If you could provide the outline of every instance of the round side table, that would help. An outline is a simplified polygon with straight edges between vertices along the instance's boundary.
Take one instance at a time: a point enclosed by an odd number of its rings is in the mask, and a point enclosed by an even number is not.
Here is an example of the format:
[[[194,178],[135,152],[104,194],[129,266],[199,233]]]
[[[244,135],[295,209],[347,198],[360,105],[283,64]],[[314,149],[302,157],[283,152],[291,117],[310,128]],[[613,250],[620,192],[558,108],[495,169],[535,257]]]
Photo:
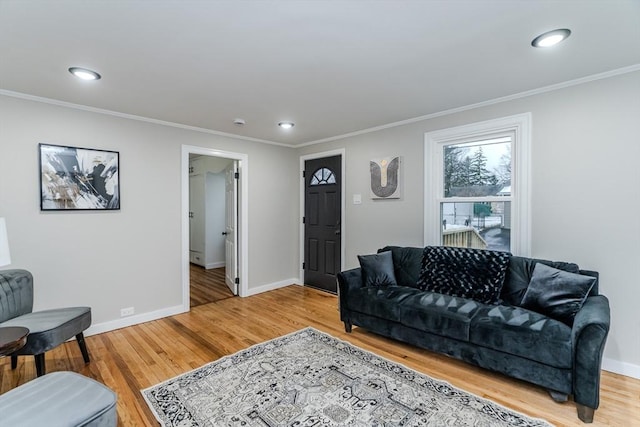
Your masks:
[[[0,327],[0,356],[8,355],[22,348],[26,343],[29,332],[29,329],[22,327]]]

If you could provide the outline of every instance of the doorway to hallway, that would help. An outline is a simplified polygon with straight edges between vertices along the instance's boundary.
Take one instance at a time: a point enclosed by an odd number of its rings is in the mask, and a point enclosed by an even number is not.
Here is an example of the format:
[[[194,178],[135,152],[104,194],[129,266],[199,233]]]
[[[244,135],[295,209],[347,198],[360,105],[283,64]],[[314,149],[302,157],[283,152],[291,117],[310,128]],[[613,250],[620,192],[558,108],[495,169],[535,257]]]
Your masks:
[[[237,234],[238,212],[237,181],[239,177],[237,160],[214,156],[189,154],[189,264],[202,267],[206,270],[219,269],[224,275],[224,282],[233,296],[238,294],[238,275]],[[197,301],[210,301],[216,298],[212,295],[206,296],[207,290],[215,295],[216,275],[210,274],[201,276],[212,276],[205,280],[200,280],[197,290],[200,295]],[[192,277],[190,281],[191,285],[191,301],[193,306],[194,298],[194,281]],[[190,269],[190,275],[193,276],[194,269]]]
[[[234,153],[194,146],[182,146],[182,204],[183,208],[182,225],[183,268],[182,273],[184,311],[189,311],[190,307],[236,295],[244,296],[247,292],[247,217],[248,160],[245,154]]]

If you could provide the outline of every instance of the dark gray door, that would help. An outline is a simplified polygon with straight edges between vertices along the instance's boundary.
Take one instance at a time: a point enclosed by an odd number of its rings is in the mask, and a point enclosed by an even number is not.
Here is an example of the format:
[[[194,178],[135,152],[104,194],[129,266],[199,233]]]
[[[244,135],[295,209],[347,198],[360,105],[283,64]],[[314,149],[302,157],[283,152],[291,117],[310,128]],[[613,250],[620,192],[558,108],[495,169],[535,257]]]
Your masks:
[[[304,284],[310,286],[336,293],[337,289],[336,276],[340,270],[341,258],[341,155],[326,158],[309,160],[305,162],[305,213],[304,222],[305,228],[304,246]]]

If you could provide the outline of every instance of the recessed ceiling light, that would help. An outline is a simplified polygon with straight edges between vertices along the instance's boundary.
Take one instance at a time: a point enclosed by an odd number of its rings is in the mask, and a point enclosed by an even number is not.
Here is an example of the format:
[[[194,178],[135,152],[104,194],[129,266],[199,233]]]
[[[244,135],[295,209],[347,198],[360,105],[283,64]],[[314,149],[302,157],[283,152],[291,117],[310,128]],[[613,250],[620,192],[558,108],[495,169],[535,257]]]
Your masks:
[[[542,34],[535,38],[530,44],[534,47],[550,47],[556,45],[570,36],[571,32],[569,29],[558,29],[556,30],[550,31]]]
[[[88,69],[77,67],[71,67],[68,71],[75,76],[83,80],[97,80],[101,79],[101,75],[94,71]]]
[[[287,121],[282,121],[284,122],[279,122],[278,125],[279,126],[284,129],[289,129],[293,127],[295,123]]]

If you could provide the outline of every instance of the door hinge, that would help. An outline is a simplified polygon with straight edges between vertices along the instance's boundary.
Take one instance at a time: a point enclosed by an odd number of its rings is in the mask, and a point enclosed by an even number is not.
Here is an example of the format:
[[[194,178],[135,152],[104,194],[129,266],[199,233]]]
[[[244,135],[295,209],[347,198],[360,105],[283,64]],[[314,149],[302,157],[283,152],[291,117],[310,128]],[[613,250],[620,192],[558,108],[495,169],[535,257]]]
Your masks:
[[[303,271],[305,269],[306,265],[307,264],[303,262],[302,265]]]
[[[234,179],[239,179],[239,172],[235,172],[234,176],[236,178]]]
[[[236,277],[234,282],[236,283],[234,284],[240,284],[240,280],[239,277]]]
[[[306,217],[303,217],[302,219],[302,223],[305,224],[306,222]]]
[[[302,172],[302,177],[305,178],[306,176],[306,172],[304,169]]]

